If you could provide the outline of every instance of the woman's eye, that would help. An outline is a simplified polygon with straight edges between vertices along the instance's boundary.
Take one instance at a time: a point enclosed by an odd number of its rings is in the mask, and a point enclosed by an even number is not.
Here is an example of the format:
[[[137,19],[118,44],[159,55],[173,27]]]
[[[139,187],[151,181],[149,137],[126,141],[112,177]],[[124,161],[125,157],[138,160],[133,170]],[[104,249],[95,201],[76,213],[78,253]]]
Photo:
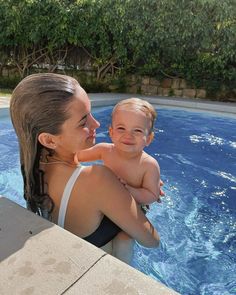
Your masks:
[[[117,130],[122,131],[126,129],[123,127],[117,127]]]
[[[81,123],[77,126],[80,127],[85,127],[86,123],[86,121],[82,121],[84,122],[79,122]]]

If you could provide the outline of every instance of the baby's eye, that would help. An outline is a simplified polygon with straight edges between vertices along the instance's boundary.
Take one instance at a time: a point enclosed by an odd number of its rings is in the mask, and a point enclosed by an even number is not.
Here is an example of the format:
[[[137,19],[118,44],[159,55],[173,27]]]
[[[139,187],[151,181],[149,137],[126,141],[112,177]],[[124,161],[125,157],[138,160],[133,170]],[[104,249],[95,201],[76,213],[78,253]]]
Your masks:
[[[137,133],[143,133],[143,130],[139,129],[135,129],[134,132]]]

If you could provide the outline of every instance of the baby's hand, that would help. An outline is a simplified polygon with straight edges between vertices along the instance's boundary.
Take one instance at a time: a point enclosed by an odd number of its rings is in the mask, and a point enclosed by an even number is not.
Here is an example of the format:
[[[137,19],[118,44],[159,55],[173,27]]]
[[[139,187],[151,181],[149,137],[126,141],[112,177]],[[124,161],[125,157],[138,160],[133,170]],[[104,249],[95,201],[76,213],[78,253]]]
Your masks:
[[[165,196],[165,194],[161,187],[165,184],[162,182],[164,181],[160,180],[160,188],[159,195],[157,199],[157,202],[160,203],[161,203],[161,197]]]
[[[159,195],[156,201],[157,203],[161,203],[161,200],[160,195]]]
[[[76,152],[74,155],[74,162],[77,166],[79,164],[78,155],[79,152]]]
[[[160,180],[160,196],[164,196],[165,194],[163,190],[162,191],[162,187],[164,184],[162,180]]]

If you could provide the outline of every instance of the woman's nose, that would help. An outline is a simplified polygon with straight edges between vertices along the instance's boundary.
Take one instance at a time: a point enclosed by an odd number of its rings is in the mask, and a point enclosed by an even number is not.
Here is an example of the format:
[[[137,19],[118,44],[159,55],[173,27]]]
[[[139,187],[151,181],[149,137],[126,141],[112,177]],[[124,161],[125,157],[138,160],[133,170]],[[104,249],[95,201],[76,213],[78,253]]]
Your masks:
[[[90,124],[90,128],[94,129],[98,129],[96,128],[100,127],[100,123],[94,118],[92,114],[90,114],[90,118],[91,120]]]

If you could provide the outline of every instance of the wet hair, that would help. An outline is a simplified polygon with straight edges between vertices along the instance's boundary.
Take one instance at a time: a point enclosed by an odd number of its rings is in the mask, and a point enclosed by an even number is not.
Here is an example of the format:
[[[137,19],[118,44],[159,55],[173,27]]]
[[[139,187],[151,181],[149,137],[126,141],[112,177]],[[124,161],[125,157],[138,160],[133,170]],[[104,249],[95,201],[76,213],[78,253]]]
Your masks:
[[[121,109],[130,110],[139,110],[145,113],[148,118],[150,118],[151,122],[150,134],[152,132],[154,128],[154,124],[157,117],[157,114],[154,108],[148,101],[138,98],[129,98],[127,99],[121,100],[121,101],[117,103],[113,109],[112,114],[112,118],[117,110],[123,108]]]
[[[38,140],[39,134],[43,132],[50,133],[54,135],[60,134],[62,125],[69,116],[67,111],[69,103],[74,99],[73,95],[80,84],[73,78],[68,76],[51,73],[42,73],[28,76],[19,83],[13,91],[10,103],[10,112],[11,118],[19,143],[21,171],[24,184],[24,197],[26,201],[28,209],[44,217],[49,218],[54,206],[53,201],[47,193],[44,180],[44,173],[39,167],[41,154],[43,147]]]

